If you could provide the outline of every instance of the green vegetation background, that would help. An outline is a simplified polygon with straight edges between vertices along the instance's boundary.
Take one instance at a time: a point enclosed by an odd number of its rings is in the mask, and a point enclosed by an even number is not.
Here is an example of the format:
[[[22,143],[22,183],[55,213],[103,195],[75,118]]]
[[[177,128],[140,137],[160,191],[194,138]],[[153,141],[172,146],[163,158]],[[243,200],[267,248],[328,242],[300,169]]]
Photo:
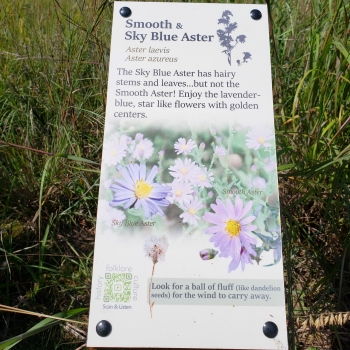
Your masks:
[[[0,0],[0,305],[0,349],[6,349],[23,338],[14,348],[19,349],[84,349],[86,339],[96,211],[105,105],[112,13],[112,6],[107,0]],[[269,0],[274,105],[279,165],[280,196],[282,208],[286,295],[290,349],[350,349],[350,309],[350,173],[349,169],[350,147],[350,97],[350,40],[350,2],[343,0]],[[53,314],[64,319],[74,318],[75,322],[39,318],[31,313]],[[9,306],[21,309],[24,313],[6,310]]]

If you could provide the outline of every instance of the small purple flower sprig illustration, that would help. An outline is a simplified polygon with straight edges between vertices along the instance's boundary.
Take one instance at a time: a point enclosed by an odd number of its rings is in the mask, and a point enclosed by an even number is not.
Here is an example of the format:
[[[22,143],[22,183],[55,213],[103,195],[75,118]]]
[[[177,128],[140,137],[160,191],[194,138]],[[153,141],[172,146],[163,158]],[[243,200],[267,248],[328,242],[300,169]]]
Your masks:
[[[231,18],[233,15],[230,10],[225,10],[222,15],[222,17],[218,20],[218,24],[224,24],[224,29],[217,30],[217,34],[219,38],[220,45],[226,48],[223,53],[227,55],[229,65],[231,65],[232,59],[231,54],[233,49],[239,44],[244,44],[246,40],[246,36],[242,34],[241,35],[237,35],[235,39],[232,37],[231,33],[236,30],[238,26],[237,22],[231,22]],[[236,64],[241,65],[244,63],[248,63],[249,58],[251,61],[251,54],[248,52],[243,52],[243,57],[242,61],[238,59]]]

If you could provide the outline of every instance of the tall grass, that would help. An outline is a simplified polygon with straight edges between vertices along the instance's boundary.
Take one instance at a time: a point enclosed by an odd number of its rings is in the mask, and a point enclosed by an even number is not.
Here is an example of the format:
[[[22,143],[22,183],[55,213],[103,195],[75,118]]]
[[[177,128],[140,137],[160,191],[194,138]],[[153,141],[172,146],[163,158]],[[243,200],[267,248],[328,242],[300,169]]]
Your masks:
[[[72,315],[75,310],[88,306],[89,300],[97,195],[107,80],[111,24],[111,6],[107,0],[66,0],[14,1],[0,0],[0,172],[0,304],[47,315]],[[350,147],[350,80],[349,65],[350,3],[340,0],[293,0],[289,2],[270,0],[268,4],[271,18],[271,50],[281,198],[286,278],[286,296],[291,349],[348,349],[350,338],[349,320],[350,290],[350,173],[349,169]],[[11,338],[17,342],[19,334],[25,334],[15,349],[77,349],[85,343],[85,328],[80,323],[73,326],[48,319],[35,326],[41,320],[33,315],[5,311],[0,313],[0,342]],[[86,314],[76,315],[76,320],[87,322]],[[37,331],[46,331],[44,336]]]
[[[111,21],[111,10],[102,6],[100,1],[61,1],[44,0],[31,2],[23,1],[0,1],[0,20],[2,24],[0,31],[0,111],[0,160],[1,164],[0,179],[1,192],[0,196],[1,264],[0,303],[47,314],[88,306],[96,208],[99,160],[103,127]],[[1,338],[6,339],[25,332],[38,319],[5,313],[2,316]],[[54,348],[67,341],[62,329],[52,330],[49,338],[42,339],[38,336],[36,342],[23,341],[23,348]],[[83,157],[96,162],[97,166],[86,162],[81,162]]]
[[[349,40],[349,24],[350,4],[342,1],[315,1],[275,2],[272,6],[273,28],[276,48],[274,57],[275,107],[278,134],[282,211],[286,233],[285,243],[288,272],[288,291],[290,324],[294,324],[292,344],[306,347],[315,344],[322,346],[345,349],[349,347],[349,329],[339,322],[340,329],[326,322],[325,327],[311,323],[321,315],[325,318],[329,311],[349,311],[349,255],[350,231],[349,227],[350,211],[349,195],[350,173],[349,169],[350,149],[349,117],[350,105],[349,93],[350,85],[349,65],[350,61]]]

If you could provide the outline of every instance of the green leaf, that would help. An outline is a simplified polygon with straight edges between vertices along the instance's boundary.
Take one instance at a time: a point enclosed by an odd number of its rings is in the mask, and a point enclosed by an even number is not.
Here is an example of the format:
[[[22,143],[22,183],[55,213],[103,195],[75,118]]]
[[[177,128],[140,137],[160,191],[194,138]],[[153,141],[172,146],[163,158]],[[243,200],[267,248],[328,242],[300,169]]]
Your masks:
[[[62,322],[62,320],[57,320],[53,318],[46,318],[41,321],[26,332],[22,334],[16,336],[0,343],[0,350],[6,350],[10,349],[17,344],[22,340],[42,332],[47,329],[53,327]],[[65,312],[61,312],[53,315],[53,317],[66,318],[68,319],[73,316],[81,314],[87,311],[89,308],[77,308],[79,309],[70,310]]]

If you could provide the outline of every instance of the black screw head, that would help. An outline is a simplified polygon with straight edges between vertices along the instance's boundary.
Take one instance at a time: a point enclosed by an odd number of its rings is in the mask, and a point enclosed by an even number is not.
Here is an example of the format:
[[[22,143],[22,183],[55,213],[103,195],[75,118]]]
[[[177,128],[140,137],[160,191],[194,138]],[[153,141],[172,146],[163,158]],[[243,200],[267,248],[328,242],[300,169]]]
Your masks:
[[[128,7],[122,7],[119,12],[120,12],[120,15],[125,18],[130,17],[130,16],[132,12],[130,8]]]
[[[262,18],[262,14],[259,10],[255,9],[253,9],[250,13],[252,19],[255,20],[260,20]]]
[[[110,334],[112,330],[112,326],[110,322],[105,320],[101,320],[101,321],[97,323],[96,327],[96,331],[98,335],[102,337],[106,337]]]
[[[263,330],[264,335],[269,338],[274,338],[277,336],[278,332],[278,328],[276,324],[273,322],[269,321],[264,323]]]

